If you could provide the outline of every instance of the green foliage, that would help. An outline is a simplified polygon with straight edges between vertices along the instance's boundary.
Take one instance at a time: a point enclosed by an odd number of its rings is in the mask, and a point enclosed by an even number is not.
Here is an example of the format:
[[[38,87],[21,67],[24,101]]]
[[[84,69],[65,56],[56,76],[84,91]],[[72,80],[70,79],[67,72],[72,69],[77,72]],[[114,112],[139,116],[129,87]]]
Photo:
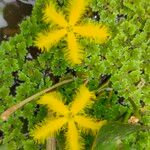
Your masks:
[[[42,20],[42,9],[46,3],[41,0],[37,0],[32,13],[32,16],[23,21],[20,25],[21,33],[18,34],[6,41],[0,43],[0,113],[1,113],[11,106],[48,87],[64,79],[72,77],[76,77],[76,80],[59,88],[59,90],[66,98],[66,104],[70,101],[72,96],[72,92],[79,87],[79,85],[87,79],[89,88],[96,91],[108,80],[109,82],[106,87],[102,88],[101,92],[97,94],[97,101],[88,113],[102,120],[105,119],[109,121],[124,121],[126,124],[131,115],[137,115],[129,100],[132,100],[136,106],[139,114],[140,124],[150,126],[150,121],[149,103],[150,95],[149,93],[150,71],[149,57],[150,58],[149,46],[150,42],[149,38],[150,32],[149,5],[149,1],[145,0],[136,0],[138,1],[128,0],[121,1],[119,0],[92,0],[92,1],[84,17],[83,21],[94,20],[94,15],[98,15],[100,19],[95,21],[108,25],[111,30],[111,37],[109,41],[101,45],[95,44],[88,40],[82,39],[78,42],[84,47],[86,58],[82,64],[70,68],[65,60],[63,55],[64,43],[60,41],[57,46],[53,47],[51,51],[42,53],[38,49],[34,47],[34,43],[35,35],[47,27]],[[45,149],[45,145],[39,145],[35,143],[29,135],[29,130],[46,116],[47,112],[46,107],[40,107],[34,102],[26,104],[22,109],[16,111],[6,122],[0,121],[0,132],[3,132],[2,141],[4,149],[6,146],[10,150],[17,150],[21,149],[28,150],[32,150]],[[126,149],[149,149],[149,133],[148,133],[142,131],[138,133],[133,133],[121,141],[124,145]],[[92,145],[93,139],[90,134],[86,139],[86,144],[88,148]],[[62,5],[56,4],[59,9],[64,10],[67,0],[64,0]],[[144,103],[141,107],[140,99]],[[128,133],[130,128],[125,128]],[[121,128],[116,126],[116,130]],[[110,133],[110,137],[115,135]],[[117,134],[121,134],[119,130]],[[64,138],[60,136],[58,139]]]
[[[149,130],[148,129],[147,127],[142,127],[138,125],[133,125],[118,123],[114,122],[112,123],[108,123],[107,125],[103,126],[99,133],[98,133],[94,144],[92,148],[94,150],[107,150],[126,149],[130,149],[131,143],[131,138],[135,138],[134,141],[140,144],[135,145],[141,146],[137,148],[139,149],[143,149],[148,148],[149,145],[142,146],[142,141],[138,142],[140,141],[135,137],[138,136],[133,134],[136,133],[140,131],[140,130],[144,130],[146,131],[142,133],[143,135],[146,134],[149,138],[148,133],[145,132]],[[142,139],[142,135],[141,134],[141,139]],[[125,137],[130,136],[127,138]],[[138,134],[140,134],[139,132]]]

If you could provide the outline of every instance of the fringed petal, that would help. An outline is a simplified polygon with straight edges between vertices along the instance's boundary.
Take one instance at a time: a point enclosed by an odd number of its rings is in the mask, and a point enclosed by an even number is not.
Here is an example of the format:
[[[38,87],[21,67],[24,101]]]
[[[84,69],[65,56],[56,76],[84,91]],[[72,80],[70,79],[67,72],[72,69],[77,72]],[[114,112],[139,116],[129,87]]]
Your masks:
[[[86,132],[93,131],[91,132],[95,134],[97,130],[98,131],[102,126],[103,125],[107,122],[105,121],[96,122],[93,118],[89,117],[76,115],[75,117],[75,121],[78,125],[78,126],[82,131]]]
[[[35,127],[35,129],[33,129],[30,133],[30,134],[34,139],[36,141],[39,143],[44,143],[45,140],[49,137],[54,137],[55,135],[62,127],[67,121],[67,119],[63,117],[64,118],[52,119],[54,120],[50,119],[50,120],[47,119],[40,124]]]
[[[102,43],[103,43],[107,40],[110,35],[107,27],[103,25],[95,24],[90,23],[92,24],[87,24],[74,27],[74,32],[78,34],[87,38],[89,38],[95,40],[95,42]]]
[[[92,101],[90,100],[93,98],[95,98],[95,94],[94,93],[89,91],[88,88],[83,85],[81,85],[78,92],[77,93],[73,102],[72,103],[70,111],[71,109],[71,111],[74,115],[78,113],[82,110],[88,105],[90,105]]]
[[[70,61],[72,65],[76,64],[80,64],[83,56],[82,57],[83,53],[81,49],[80,49],[78,44],[76,40],[76,38],[74,34],[74,33],[69,32],[68,35],[67,39],[68,45],[68,49],[67,49],[65,54],[66,58],[66,59]]]
[[[89,0],[71,0],[70,3],[69,7],[70,11],[69,18],[69,25],[75,25],[79,20],[82,16],[86,9],[87,4],[88,6]]]
[[[62,98],[60,94],[55,92],[50,92],[52,93],[46,94],[43,96],[41,98],[38,102],[40,104],[47,105],[50,110],[52,110],[57,113],[64,115],[66,115],[69,111],[66,105],[64,105],[63,101],[62,103]]]
[[[46,31],[42,33],[39,33],[36,38],[34,43],[35,45],[36,46],[43,51],[46,50],[48,51],[51,47],[61,40],[61,38],[63,38],[67,32],[66,31],[65,29],[60,29],[62,30],[58,30],[50,32],[51,31],[46,32]]]
[[[76,127],[75,123],[73,121],[69,121],[68,124],[68,130],[66,134],[66,140],[67,138],[66,145],[66,150],[82,150],[83,148],[83,143],[81,138]]]
[[[51,22],[51,21],[56,24],[60,26],[61,27],[66,27],[67,26],[67,22],[62,14],[61,12],[60,14],[60,10],[58,14],[56,10],[56,9],[54,5],[55,4],[49,4],[45,7],[43,20],[47,23]]]

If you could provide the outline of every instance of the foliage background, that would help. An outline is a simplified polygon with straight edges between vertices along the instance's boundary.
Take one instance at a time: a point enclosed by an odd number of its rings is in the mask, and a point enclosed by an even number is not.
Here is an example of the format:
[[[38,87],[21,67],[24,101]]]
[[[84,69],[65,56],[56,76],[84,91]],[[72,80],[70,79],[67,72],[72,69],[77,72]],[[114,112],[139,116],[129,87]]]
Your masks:
[[[112,35],[110,40],[104,44],[98,45],[82,38],[80,42],[84,47],[86,54],[86,58],[81,66],[68,67],[68,63],[64,60],[63,50],[65,50],[65,42],[61,42],[56,46],[55,46],[48,52],[42,53],[32,45],[36,34],[47,27],[42,21],[42,9],[47,1],[37,0],[31,16],[22,22],[20,26],[21,30],[21,33],[0,44],[0,113],[13,105],[38,92],[64,79],[72,77],[76,77],[75,81],[70,84],[65,85],[59,89],[61,93],[65,95],[66,99],[66,103],[68,103],[72,96],[74,89],[77,89],[84,79],[88,79],[88,85],[91,90],[96,90],[107,81],[109,81],[108,88],[98,95],[98,99],[89,113],[100,119],[105,119],[109,121],[122,121],[126,123],[132,114],[140,118],[140,125],[150,125],[149,108],[149,101],[150,97],[148,89],[150,80],[150,65],[149,61],[150,55],[149,48],[150,38],[150,6],[147,0],[92,0],[88,9],[83,17],[83,21],[92,20],[103,23],[109,26]],[[1,142],[10,150],[20,150],[18,149],[30,150],[45,149],[45,145],[38,145],[29,137],[29,130],[36,124],[41,121],[47,112],[45,107],[40,107],[34,102],[33,102],[26,105],[11,116],[7,122],[0,121]],[[141,131],[141,132],[131,134],[120,142],[127,149],[150,149],[149,137],[149,133]],[[67,0],[53,0],[57,5],[58,9],[65,10]],[[90,135],[86,136],[85,135],[87,148],[90,148],[94,138]],[[140,117],[135,108],[132,107],[130,101],[134,102],[140,111]],[[59,145],[64,138],[60,134],[58,137]]]

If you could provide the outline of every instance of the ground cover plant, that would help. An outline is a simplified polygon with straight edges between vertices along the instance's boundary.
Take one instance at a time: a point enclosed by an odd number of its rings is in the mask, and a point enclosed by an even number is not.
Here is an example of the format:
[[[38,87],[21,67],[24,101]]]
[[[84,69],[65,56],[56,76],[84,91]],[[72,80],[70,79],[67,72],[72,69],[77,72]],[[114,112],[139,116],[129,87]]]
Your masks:
[[[49,149],[48,141],[54,139],[53,143],[55,148],[60,150],[65,149],[83,149],[104,150],[129,149],[146,150],[150,149],[149,120],[149,102],[150,96],[149,92],[150,70],[150,65],[149,61],[150,55],[149,49],[150,25],[149,2],[146,0],[139,0],[135,1],[129,0],[125,0],[121,1],[117,0],[93,0],[89,1],[81,0],[37,0],[33,9],[32,15],[24,20],[20,25],[20,33],[0,43],[0,111],[1,115],[0,124],[0,149],[19,150],[40,150]],[[62,125],[56,122],[56,128],[52,128],[51,119],[57,119],[64,116]],[[68,121],[68,126],[64,124]],[[68,138],[73,139],[69,142]]]

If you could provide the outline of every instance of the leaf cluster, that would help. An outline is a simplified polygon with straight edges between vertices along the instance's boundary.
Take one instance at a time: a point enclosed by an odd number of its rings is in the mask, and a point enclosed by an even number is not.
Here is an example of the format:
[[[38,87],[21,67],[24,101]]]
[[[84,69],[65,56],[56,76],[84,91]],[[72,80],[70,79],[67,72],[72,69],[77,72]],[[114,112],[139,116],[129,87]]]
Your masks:
[[[109,121],[122,121],[127,122],[131,115],[136,115],[137,113],[130,101],[131,99],[140,113],[140,124],[145,125],[150,125],[149,99],[150,99],[149,89],[150,77],[150,67],[149,60],[150,56],[149,47],[150,24],[149,3],[147,0],[136,0],[138,1],[126,0],[122,1],[118,0],[92,0],[88,9],[83,17],[83,21],[96,21],[108,25],[111,30],[111,38],[108,42],[101,45],[97,44],[86,39],[80,39],[79,43],[83,45],[86,57],[82,64],[68,67],[68,63],[64,58],[63,52],[59,49],[63,49],[65,44],[64,42],[59,42],[56,46],[52,47],[50,51],[42,53],[34,46],[33,42],[37,33],[48,27],[42,20],[42,10],[45,6],[46,1],[41,0],[37,0],[32,13],[32,16],[23,21],[20,25],[21,33],[18,34],[6,41],[0,43],[0,114],[2,112],[11,106],[36,93],[68,77],[76,77],[76,80],[70,84],[65,85],[58,89],[66,99],[66,103],[69,103],[73,96],[74,90],[78,88],[80,84],[84,82],[84,79],[87,79],[89,88],[96,91],[108,81],[109,81],[106,87],[102,88],[97,95],[98,99],[97,103],[87,113],[99,119],[106,119]],[[47,112],[45,107],[40,107],[33,102],[28,104],[11,116],[7,122],[0,121],[0,134],[2,138],[0,141],[6,149],[15,150],[19,149],[30,150],[45,149],[44,145],[37,145],[28,134],[30,129],[36,124],[40,122],[46,116]],[[148,146],[149,134],[142,131],[141,132],[132,134],[121,141],[134,149],[149,147]],[[65,7],[67,4],[67,0],[63,0],[61,4],[54,2],[59,10],[63,9],[65,12]],[[87,150],[93,141],[93,138],[89,134],[86,139]],[[58,141],[63,141],[63,137],[59,134]]]

